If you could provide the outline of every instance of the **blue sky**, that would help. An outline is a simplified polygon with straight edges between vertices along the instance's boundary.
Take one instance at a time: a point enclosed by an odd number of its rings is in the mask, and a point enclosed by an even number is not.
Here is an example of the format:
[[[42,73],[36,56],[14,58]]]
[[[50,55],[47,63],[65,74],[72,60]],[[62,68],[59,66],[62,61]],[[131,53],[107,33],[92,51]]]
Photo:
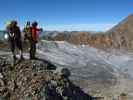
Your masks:
[[[0,29],[4,29],[4,23],[9,20],[16,19],[21,27],[22,28],[25,22],[25,21],[29,20],[32,21],[37,20],[39,23],[40,27],[43,27],[45,31],[46,30],[81,30],[100,31],[104,31],[116,24],[124,18],[126,17],[133,12],[133,0],[0,0],[0,5],[1,3],[0,10]]]

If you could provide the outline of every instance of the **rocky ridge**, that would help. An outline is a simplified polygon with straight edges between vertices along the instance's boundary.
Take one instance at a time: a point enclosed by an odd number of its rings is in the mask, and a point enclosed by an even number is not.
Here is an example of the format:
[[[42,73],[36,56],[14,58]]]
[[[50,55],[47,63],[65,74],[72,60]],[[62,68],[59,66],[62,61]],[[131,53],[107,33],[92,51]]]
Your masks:
[[[0,100],[93,100],[93,98],[87,94],[82,91],[81,88],[75,85],[69,80],[70,72],[70,71],[64,68],[63,69],[59,69],[55,66],[50,63],[46,62],[48,61],[32,60],[33,61],[27,60],[23,61],[13,66],[10,63],[10,61],[8,61],[2,57],[0,59]]]

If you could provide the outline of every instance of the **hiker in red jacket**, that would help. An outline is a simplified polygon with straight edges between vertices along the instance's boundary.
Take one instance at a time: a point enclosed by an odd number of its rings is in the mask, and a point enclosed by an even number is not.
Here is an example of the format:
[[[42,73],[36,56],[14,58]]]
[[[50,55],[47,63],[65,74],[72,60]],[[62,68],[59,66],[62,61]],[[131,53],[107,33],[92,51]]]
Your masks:
[[[30,53],[30,59],[35,59],[36,49],[36,43],[38,42],[37,38],[38,40],[38,31],[42,31],[42,29],[39,29],[37,28],[38,24],[37,22],[33,22],[32,25],[32,29],[31,27],[32,31],[32,34],[31,35],[32,39]]]

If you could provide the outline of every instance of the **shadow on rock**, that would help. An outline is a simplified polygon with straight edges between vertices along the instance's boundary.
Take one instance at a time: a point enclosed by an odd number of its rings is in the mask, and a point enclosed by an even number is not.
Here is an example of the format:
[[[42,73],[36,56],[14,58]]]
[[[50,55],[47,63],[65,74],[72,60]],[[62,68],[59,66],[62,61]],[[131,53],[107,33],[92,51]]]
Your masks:
[[[49,61],[45,60],[46,59],[37,58],[31,61],[33,66],[33,69],[38,70],[56,70],[57,67]]]
[[[75,85],[71,82],[70,83],[69,79],[63,79],[60,81],[56,81],[58,85],[56,86],[55,86],[51,83],[49,83],[46,85],[44,90],[45,90],[44,94],[45,93],[46,100],[93,100],[95,99],[91,96],[83,92],[81,88]]]
[[[49,61],[48,61],[44,59],[38,58],[34,59],[37,61],[41,61],[42,62],[47,66],[47,70],[56,70],[57,67]]]

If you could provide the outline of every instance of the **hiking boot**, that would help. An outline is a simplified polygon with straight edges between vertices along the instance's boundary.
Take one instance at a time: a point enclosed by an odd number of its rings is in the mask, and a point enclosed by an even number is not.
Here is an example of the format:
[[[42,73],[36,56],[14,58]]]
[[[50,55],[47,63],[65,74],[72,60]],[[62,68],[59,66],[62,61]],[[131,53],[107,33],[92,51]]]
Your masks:
[[[20,60],[24,60],[24,57],[22,56],[21,55]]]
[[[17,61],[17,57],[15,56],[13,56],[13,65],[12,63],[13,67],[15,65]]]
[[[37,58],[34,57],[30,57],[30,60],[35,60]]]
[[[22,55],[19,60],[18,59],[17,64],[21,62],[22,61],[24,61],[24,57]]]
[[[17,59],[17,57],[15,56],[13,56],[13,60],[16,61]]]
[[[36,60],[38,58],[34,56],[29,58],[31,59],[29,60]]]

